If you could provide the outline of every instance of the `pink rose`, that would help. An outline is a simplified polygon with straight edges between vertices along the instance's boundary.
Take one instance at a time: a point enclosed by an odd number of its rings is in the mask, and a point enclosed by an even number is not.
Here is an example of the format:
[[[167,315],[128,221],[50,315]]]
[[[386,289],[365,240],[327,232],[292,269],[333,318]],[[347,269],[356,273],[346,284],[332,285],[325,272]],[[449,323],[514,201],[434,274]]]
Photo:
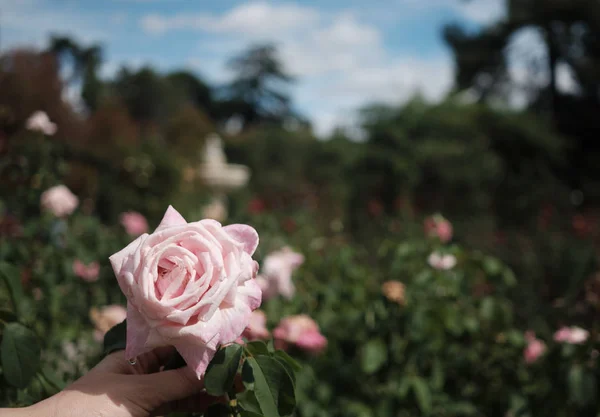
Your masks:
[[[93,307],[90,311],[90,318],[95,328],[94,338],[98,341],[102,341],[104,336],[111,328],[125,320],[127,316],[127,310],[123,307],[119,305],[110,305],[99,309]]]
[[[43,209],[49,211],[57,217],[65,217],[73,213],[74,210],[78,207],[79,201],[77,197],[64,185],[59,185],[50,188],[43,193],[42,193],[40,202]]]
[[[582,344],[586,342],[589,336],[589,332],[586,330],[575,326],[570,327],[563,327],[556,332],[553,337],[556,342],[564,342],[570,344]]]
[[[456,257],[454,255],[448,254],[443,255],[438,252],[434,252],[429,255],[428,260],[429,265],[434,269],[443,270],[448,270],[452,269],[456,265],[457,261]]]
[[[148,230],[148,224],[146,218],[141,214],[137,212],[131,211],[129,212],[125,212],[120,215],[120,221],[125,229],[127,234],[136,237],[147,232]]]
[[[73,271],[76,275],[82,279],[87,282],[93,282],[98,280],[100,267],[98,262],[93,262],[87,265],[83,263],[77,258],[73,263]]]
[[[426,235],[430,237],[435,237],[439,238],[441,242],[445,243],[451,241],[453,234],[453,228],[451,223],[441,215],[435,215],[425,220],[424,226]]]
[[[57,127],[55,123],[52,123],[46,113],[42,111],[37,111],[31,115],[26,122],[26,127],[28,130],[40,132],[46,135],[51,136],[55,134],[57,130]]]
[[[528,364],[531,364],[537,361],[539,357],[543,355],[546,350],[546,346],[544,342],[540,340],[535,337],[535,333],[529,331],[525,333],[525,338],[527,342],[527,345],[523,353],[525,362]]]
[[[285,348],[289,344],[293,344],[302,349],[311,353],[320,353],[327,345],[327,339],[322,335],[316,322],[307,315],[297,315],[284,318],[273,331],[273,335],[276,341],[277,348]]]
[[[252,311],[259,307],[261,302],[261,291],[254,279],[259,266],[251,257],[258,244],[258,234],[252,227],[245,225],[231,225],[224,227],[216,221],[208,219],[189,223],[170,205],[158,227],[153,234],[143,234],[118,253],[111,256],[110,260],[120,287],[127,298],[127,333],[126,354],[128,358],[133,358],[158,346],[173,345],[200,379],[219,345],[235,342],[250,322]]]
[[[259,340],[264,340],[269,339],[270,333],[266,326],[267,319],[265,313],[260,310],[253,310],[248,327],[245,329],[242,335],[244,337],[250,341]]]
[[[289,299],[295,294],[295,288],[292,279],[292,274],[304,261],[304,257],[302,254],[295,252],[289,247],[284,247],[283,249],[273,252],[265,257],[263,264],[262,272],[258,280],[259,284],[263,292],[264,300],[280,294]]]

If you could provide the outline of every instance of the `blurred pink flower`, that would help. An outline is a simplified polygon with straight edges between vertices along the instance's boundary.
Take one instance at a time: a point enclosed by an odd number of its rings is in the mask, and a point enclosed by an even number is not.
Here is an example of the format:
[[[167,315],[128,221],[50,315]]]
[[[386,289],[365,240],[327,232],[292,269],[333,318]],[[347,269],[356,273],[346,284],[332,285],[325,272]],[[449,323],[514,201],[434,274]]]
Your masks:
[[[313,319],[306,315],[296,315],[284,318],[273,331],[273,335],[276,343],[276,347],[285,349],[288,344],[293,344],[306,351],[312,353],[320,353],[327,345],[327,339],[320,332],[318,325]]]
[[[41,111],[36,111],[27,119],[26,123],[26,127],[28,130],[35,131],[42,133],[46,135],[51,136],[55,134],[57,130],[57,125],[51,121],[45,112]]]
[[[441,215],[436,215],[426,219],[424,225],[425,232],[427,236],[431,237],[435,237],[439,238],[441,242],[447,243],[452,239],[453,233],[453,227],[451,223]]]
[[[250,317],[250,322],[242,334],[242,337],[244,337],[250,341],[259,340],[265,340],[270,337],[270,333],[267,328],[266,325],[267,318],[264,312],[260,310],[254,310]]]
[[[132,211],[131,211],[120,214],[120,221],[122,225],[125,229],[127,234],[137,237],[147,232],[148,230],[148,224],[146,218],[142,214]]]
[[[263,292],[263,299],[271,298],[279,294],[289,299],[295,294],[295,288],[292,279],[292,274],[304,261],[304,256],[288,247],[284,247],[281,250],[273,252],[266,256],[263,263],[262,272],[256,279]]]
[[[75,274],[82,279],[87,282],[94,282],[98,280],[100,267],[98,262],[91,262],[90,264],[86,265],[77,258],[73,263],[72,269]]]
[[[65,217],[73,213],[73,211],[79,206],[79,199],[64,185],[59,185],[50,188],[43,193],[42,193],[40,201],[42,208],[50,212],[58,217]]]
[[[572,326],[570,327],[562,327],[555,333],[553,338],[557,342],[562,342],[570,344],[581,344],[588,340],[589,335],[588,331],[579,327]]]
[[[535,362],[545,353],[546,349],[546,344],[542,341],[536,338],[534,332],[530,331],[525,333],[525,337],[527,344],[523,353],[525,362],[528,364],[531,364]]]
[[[457,260],[455,256],[450,254],[442,254],[438,252],[434,252],[429,255],[428,260],[429,265],[433,268],[439,270],[450,270],[456,266]]]
[[[127,316],[127,310],[123,306],[117,305],[110,305],[100,309],[94,308],[91,309],[89,314],[91,320],[95,327],[94,338],[98,341],[102,341],[104,336],[111,328],[125,320]]]

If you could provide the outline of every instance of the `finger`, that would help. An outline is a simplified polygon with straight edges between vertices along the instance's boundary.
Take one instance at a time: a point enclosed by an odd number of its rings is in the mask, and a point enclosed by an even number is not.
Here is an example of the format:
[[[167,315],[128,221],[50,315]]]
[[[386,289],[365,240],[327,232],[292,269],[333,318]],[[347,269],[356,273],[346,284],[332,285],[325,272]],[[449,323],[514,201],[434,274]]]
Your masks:
[[[143,387],[144,395],[147,395],[149,400],[157,407],[163,404],[188,397],[194,394],[198,394],[204,386],[203,381],[198,380],[197,375],[190,369],[186,367],[172,370],[145,375],[134,376]]]
[[[165,365],[176,352],[174,347],[170,346],[156,348],[152,351],[143,354],[136,358],[134,364],[130,363],[125,354],[125,350],[120,350],[112,353],[108,356],[96,366],[97,371],[122,374],[143,374],[152,373],[160,371],[161,367]]]
[[[157,416],[174,412],[184,412],[188,413],[197,412],[205,412],[210,405],[219,402],[226,403],[226,400],[222,397],[217,397],[211,396],[205,393],[199,393],[188,397],[170,402],[163,405],[156,409],[153,413],[153,415]]]

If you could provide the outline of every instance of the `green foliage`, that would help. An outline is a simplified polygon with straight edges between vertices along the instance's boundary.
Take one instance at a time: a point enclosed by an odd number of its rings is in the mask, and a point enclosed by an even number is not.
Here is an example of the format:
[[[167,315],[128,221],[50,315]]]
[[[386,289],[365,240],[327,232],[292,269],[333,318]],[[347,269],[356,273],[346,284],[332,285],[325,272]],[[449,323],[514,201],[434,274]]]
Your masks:
[[[205,386],[208,394],[216,396],[220,396],[225,394],[230,390],[233,385],[234,379],[240,365],[240,361],[242,356],[242,346],[233,344],[219,350],[211,361],[205,375]]]
[[[2,332],[2,341],[0,344],[0,359],[5,380],[14,387],[19,388],[25,388],[37,372],[40,362],[40,347],[36,335],[29,329],[18,323],[9,323],[4,328]]]

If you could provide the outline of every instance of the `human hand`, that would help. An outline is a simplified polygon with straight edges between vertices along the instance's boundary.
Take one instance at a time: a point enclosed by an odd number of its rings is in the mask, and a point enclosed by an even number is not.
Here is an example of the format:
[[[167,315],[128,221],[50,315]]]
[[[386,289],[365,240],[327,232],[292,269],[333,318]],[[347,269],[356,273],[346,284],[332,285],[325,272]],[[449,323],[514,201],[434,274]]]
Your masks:
[[[24,409],[16,410],[11,414],[6,413],[6,417],[145,417],[160,415],[173,411],[203,411],[218,399],[202,392],[203,382],[198,380],[194,372],[187,367],[171,370],[161,371],[174,352],[174,348],[158,348],[137,358],[136,365],[130,365],[123,350],[110,354],[88,373],[61,392],[39,403]]]

